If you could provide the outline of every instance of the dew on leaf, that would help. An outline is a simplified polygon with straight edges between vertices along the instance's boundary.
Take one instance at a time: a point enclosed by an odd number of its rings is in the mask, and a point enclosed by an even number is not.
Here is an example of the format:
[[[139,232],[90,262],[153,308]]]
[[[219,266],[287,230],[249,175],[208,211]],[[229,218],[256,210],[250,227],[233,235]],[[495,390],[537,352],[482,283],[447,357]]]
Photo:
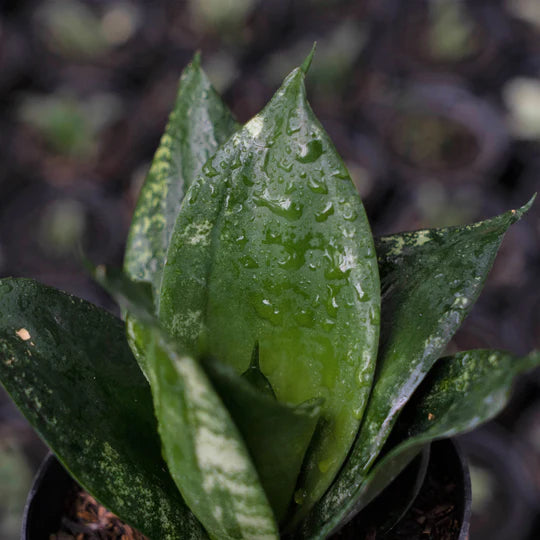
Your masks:
[[[218,171],[214,168],[210,162],[208,162],[203,166],[202,170],[203,174],[210,178],[219,175]]]
[[[315,220],[318,222],[323,222],[327,220],[330,215],[334,214],[334,209],[333,204],[330,200],[324,208],[324,209],[319,212],[315,214]]]
[[[349,178],[349,174],[344,170],[340,170],[338,169],[332,173],[332,176],[339,179],[348,180]]]
[[[300,151],[296,155],[296,159],[301,163],[312,163],[319,159],[323,152],[323,147],[322,143],[319,139],[315,139],[305,144],[300,146]]]
[[[285,171],[286,172],[291,172],[293,167],[293,166],[292,162],[287,159],[282,159],[284,160],[278,161],[278,167]]]
[[[294,500],[296,504],[301,505],[305,500],[307,496],[307,491],[304,489],[298,489],[294,494]]]
[[[286,133],[290,136],[299,131],[302,124],[297,112],[294,108],[290,113],[288,117],[287,124]]]
[[[327,472],[329,469],[332,463],[332,460],[328,459],[326,460],[319,461],[317,465],[319,470],[323,473]]]
[[[241,180],[243,184],[247,187],[250,187],[254,185],[255,183],[248,175],[244,174],[241,175]]]
[[[308,181],[308,186],[314,193],[323,194],[328,194],[328,188],[325,182],[322,179],[319,181],[312,177],[311,175]]]
[[[259,266],[257,262],[252,257],[248,255],[244,255],[239,259],[242,265],[246,268],[254,269],[259,268]]]
[[[248,241],[245,235],[242,234],[235,239],[235,241],[240,247],[244,247]]]
[[[303,215],[303,205],[293,201],[289,198],[284,197],[277,199],[271,199],[267,197],[255,194],[253,197],[253,202],[258,206],[264,206],[278,216],[283,217],[290,221],[296,221]],[[269,195],[266,191],[263,195]]]

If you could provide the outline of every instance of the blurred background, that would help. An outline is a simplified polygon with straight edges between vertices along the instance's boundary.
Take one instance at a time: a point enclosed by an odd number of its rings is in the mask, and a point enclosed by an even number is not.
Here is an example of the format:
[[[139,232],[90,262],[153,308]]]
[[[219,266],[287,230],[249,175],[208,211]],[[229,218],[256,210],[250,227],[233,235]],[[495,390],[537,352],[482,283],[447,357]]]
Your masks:
[[[316,40],[319,46],[306,83],[312,107],[335,142],[357,186],[376,234],[470,222],[522,205],[540,188],[540,4],[539,0],[281,0],[155,0],[1,0],[0,5],[0,276],[27,276],[85,298],[114,311],[114,305],[89,279],[71,253],[81,241],[93,261],[120,266],[131,213],[175,96],[179,74],[198,48],[203,52],[203,66],[239,121],[245,122],[262,108],[287,72],[300,63]],[[519,381],[512,404],[498,420],[462,441],[473,464],[473,540],[540,539],[540,373],[536,372]],[[540,345],[540,206],[538,201],[523,221],[510,229],[480,301],[450,346],[450,351],[479,347],[502,348],[521,354]],[[19,539],[21,511],[32,476],[46,450],[0,388],[0,539]]]

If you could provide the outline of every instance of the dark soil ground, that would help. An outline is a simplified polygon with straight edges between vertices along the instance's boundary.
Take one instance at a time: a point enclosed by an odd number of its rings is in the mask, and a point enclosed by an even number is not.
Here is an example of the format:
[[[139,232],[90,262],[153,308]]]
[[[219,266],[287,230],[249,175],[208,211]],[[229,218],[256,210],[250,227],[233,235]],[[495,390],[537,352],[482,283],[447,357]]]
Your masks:
[[[4,0],[0,5],[0,276],[29,276],[115,310],[114,304],[91,282],[72,253],[80,242],[94,262],[120,265],[129,222],[139,189],[173,103],[179,74],[197,48],[203,52],[203,65],[240,121],[246,121],[264,105],[286,73],[300,62],[317,39],[319,47],[307,83],[312,106],[343,156],[356,183],[376,234],[461,223],[485,218],[525,203],[540,185],[540,22],[535,0],[415,1],[381,0],[250,0],[229,2],[160,0]],[[520,354],[540,345],[540,206],[538,201],[524,220],[510,230],[482,296],[449,350],[484,347],[507,349]],[[518,497],[529,510],[521,538],[539,538],[540,439],[539,374],[535,372],[521,381],[514,400],[499,422],[500,441],[525,468]],[[20,507],[29,479],[45,450],[0,390],[0,538],[17,538]],[[479,524],[491,512],[489,470],[480,462],[476,472]],[[482,528],[473,531],[473,538],[482,540]]]

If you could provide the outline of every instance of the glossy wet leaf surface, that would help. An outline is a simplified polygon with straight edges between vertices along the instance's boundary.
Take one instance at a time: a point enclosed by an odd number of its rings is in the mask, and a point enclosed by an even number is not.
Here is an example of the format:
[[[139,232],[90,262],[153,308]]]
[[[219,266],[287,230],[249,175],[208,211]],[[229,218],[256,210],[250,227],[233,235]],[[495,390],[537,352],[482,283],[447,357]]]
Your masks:
[[[203,529],[185,505],[169,475],[161,455],[150,389],[126,343],[123,323],[108,313],[84,301],[26,279],[2,279],[0,283],[0,379],[16,404],[78,482],[109,509],[146,534],[155,538],[207,538]]]
[[[454,436],[471,430],[497,415],[508,401],[512,384],[516,376],[523,372],[540,366],[540,355],[536,352],[520,359],[505,352],[485,350],[474,350],[439,359],[401,414],[394,435],[400,442],[377,462],[361,484],[348,493],[347,504],[334,507],[334,511],[324,524],[314,511],[305,522],[301,538],[323,538],[348,514],[365,506],[389,484],[421,449],[425,444],[434,440]],[[335,490],[330,496],[336,496]]]
[[[197,351],[202,330],[210,355],[243,373],[248,367],[255,342],[260,344],[260,367],[279,400],[297,404],[313,398],[324,397],[321,428],[316,435],[300,485],[305,510],[324,492],[341,465],[357,430],[371,383],[378,338],[379,314],[378,272],[371,234],[360,200],[339,156],[306,102],[302,70],[294,70],[266,108],[219,149],[190,188],[176,223],[167,257],[161,293],[160,316],[170,331],[190,351]]]
[[[125,254],[125,269],[129,276],[136,280],[152,282],[155,293],[159,292],[164,259],[178,211],[185,192],[206,161],[227,138],[238,128],[228,108],[224,105],[200,66],[200,58],[197,54],[193,61],[184,71],[181,78],[176,101],[165,131],[140,194],[132,222]]]
[[[381,238],[376,241],[381,279],[382,304],[381,339],[373,390],[359,434],[354,444],[352,451],[330,490],[317,505],[313,517],[321,525],[328,520],[333,520],[334,509],[353,505],[357,485],[363,481],[386,440],[399,413],[440,354],[469,311],[480,291],[506,230],[528,209],[527,205],[520,210],[513,210],[495,218],[468,226],[403,233]]]
[[[279,539],[273,513],[243,441],[230,415],[206,375],[201,365],[190,356],[178,353],[175,347],[155,328],[146,353],[155,408],[165,458],[172,476],[185,500],[212,538],[229,539]]]

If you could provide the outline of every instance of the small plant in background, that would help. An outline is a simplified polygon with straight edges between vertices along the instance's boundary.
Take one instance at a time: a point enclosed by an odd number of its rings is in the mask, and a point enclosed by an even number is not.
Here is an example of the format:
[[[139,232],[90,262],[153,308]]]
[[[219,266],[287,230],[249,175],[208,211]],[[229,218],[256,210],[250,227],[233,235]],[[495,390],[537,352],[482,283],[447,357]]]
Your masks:
[[[241,128],[213,89],[195,57],[182,76],[175,106],[140,196],[126,248],[124,273],[97,268],[96,277],[124,307],[125,324],[94,305],[26,279],[0,279],[0,379],[14,400],[76,480],[110,510],[151,538],[278,538],[290,534],[295,538],[324,538],[373,500],[429,442],[466,431],[493,417],[506,403],[513,377],[540,364],[537,351],[521,359],[500,351],[473,350],[439,358],[478,296],[506,230],[532,205],[468,226],[404,233],[373,239],[362,204],[343,163],[305,98],[304,79],[312,56],[290,74],[265,109]]]
[[[88,160],[95,155],[97,147],[97,136],[100,131],[115,120],[118,115],[120,106],[116,98],[112,95],[105,94],[92,96],[84,101],[68,95],[59,95],[46,96],[30,95],[23,100],[20,109],[20,118],[26,124],[38,131],[49,148],[59,154],[82,160]]]

